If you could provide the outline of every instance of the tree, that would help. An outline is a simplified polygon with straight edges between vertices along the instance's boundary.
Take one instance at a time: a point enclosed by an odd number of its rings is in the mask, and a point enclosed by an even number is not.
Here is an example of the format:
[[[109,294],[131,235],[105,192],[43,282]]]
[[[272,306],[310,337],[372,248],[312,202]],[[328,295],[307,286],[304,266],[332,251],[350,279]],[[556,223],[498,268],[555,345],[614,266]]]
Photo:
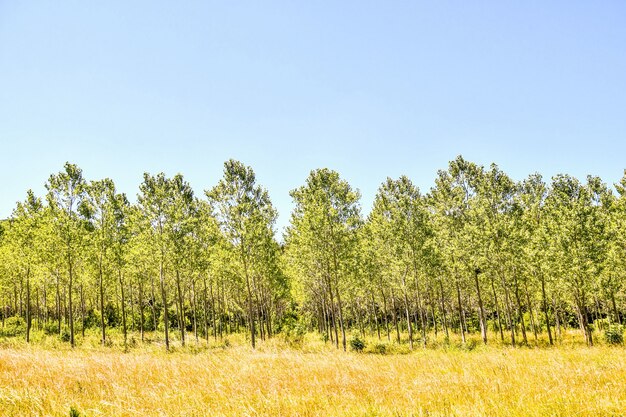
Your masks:
[[[110,272],[110,264],[112,264],[112,251],[118,230],[124,216],[123,210],[124,204],[120,204],[123,199],[117,192],[113,180],[107,179],[90,182],[86,189],[87,195],[85,201],[87,209],[87,215],[92,227],[91,241],[97,273],[102,338],[100,342],[104,345],[106,340],[105,309],[105,281]]]
[[[277,246],[270,244],[274,234],[273,228],[277,215],[266,190],[256,184],[256,178],[253,170],[240,162],[232,159],[224,163],[224,176],[214,188],[205,192],[214,210],[214,215],[227,239],[229,244],[228,249],[230,253],[235,273],[245,281],[248,322],[252,347],[256,347],[256,331],[255,322],[262,317],[257,314],[255,307],[260,308],[260,283],[256,280],[262,272],[267,253],[275,253]]]
[[[168,203],[170,188],[170,183],[163,173],[153,176],[144,172],[144,180],[140,187],[140,193],[138,196],[138,202],[146,238],[156,249],[158,253],[159,275],[161,295],[161,299],[163,306],[163,314],[165,345],[167,352],[170,348],[166,274],[165,268],[168,254]]]
[[[64,166],[64,170],[51,176],[46,184],[48,202],[53,214],[53,228],[54,232],[62,243],[62,246],[58,248],[59,254],[64,260],[67,273],[69,305],[68,309],[69,319],[70,341],[71,346],[75,347],[73,309],[73,287],[77,264],[80,260],[82,245],[85,235],[83,212],[85,208],[84,204],[86,182],[83,178],[82,171],[79,167],[68,162]]]
[[[10,259],[15,265],[20,276],[24,278],[26,290],[25,312],[26,320],[26,343],[30,342],[30,336],[32,320],[31,285],[32,278],[38,265],[39,254],[37,249],[40,229],[43,206],[41,199],[36,197],[33,192],[29,190],[25,201],[18,204],[9,223],[9,227],[5,237],[9,252]]]
[[[330,313],[331,322],[335,332],[335,343],[338,348],[338,327],[342,334],[342,347],[346,350],[346,333],[341,294],[347,284],[350,269],[357,245],[357,231],[361,222],[359,201],[361,193],[353,190],[348,183],[340,178],[337,172],[326,169],[319,169],[311,172],[304,186],[290,192],[296,206],[291,215],[291,222],[286,235],[287,256],[294,274],[292,279],[306,279],[307,282],[300,284],[301,288],[320,290]],[[315,297],[312,293],[307,291],[307,297]]]
[[[409,293],[411,285],[408,279],[410,273],[413,277],[413,283],[412,287],[414,291],[422,336],[422,345],[426,346],[426,321],[423,303],[423,286],[420,282],[420,275],[424,276],[427,242],[431,235],[428,212],[419,191],[407,177],[403,176],[396,180],[388,179],[379,189],[374,202],[373,210],[368,219],[373,233],[374,241],[378,243],[377,252],[382,259],[383,268],[393,275],[403,294],[405,315],[409,337],[410,348],[413,349],[413,335],[410,310]]]

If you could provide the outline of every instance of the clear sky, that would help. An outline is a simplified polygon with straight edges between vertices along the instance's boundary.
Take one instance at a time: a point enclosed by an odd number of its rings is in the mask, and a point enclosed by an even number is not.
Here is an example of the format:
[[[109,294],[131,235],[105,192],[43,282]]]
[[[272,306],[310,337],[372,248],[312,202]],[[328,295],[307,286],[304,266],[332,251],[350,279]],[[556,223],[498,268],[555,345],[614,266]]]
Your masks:
[[[589,173],[601,176],[608,183],[619,181],[626,166],[626,3],[622,1],[328,1],[196,1],[105,1],[0,1],[0,218],[7,217],[29,187],[43,195],[46,178],[69,160],[82,167],[88,180],[109,176],[134,200],[143,172],[183,173],[198,194],[218,182],[225,159],[236,158],[253,167],[259,182],[267,188],[280,214],[279,227],[286,225],[292,206],[288,191],[302,184],[312,168],[333,168],[363,193],[363,209],[367,212],[379,184],[388,176],[408,175],[425,192],[432,186],[436,173],[458,154],[481,164],[497,163],[517,181],[535,170],[549,177],[561,171],[582,178]]]

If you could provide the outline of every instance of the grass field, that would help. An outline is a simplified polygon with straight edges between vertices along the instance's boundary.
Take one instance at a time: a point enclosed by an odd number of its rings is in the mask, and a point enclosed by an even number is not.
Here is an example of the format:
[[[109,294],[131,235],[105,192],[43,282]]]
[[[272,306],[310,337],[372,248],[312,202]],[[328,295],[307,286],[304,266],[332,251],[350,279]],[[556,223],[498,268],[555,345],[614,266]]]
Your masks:
[[[0,348],[0,416],[54,415],[69,416],[72,409],[85,416],[537,416],[626,416],[626,350],[622,347],[601,346],[592,348],[571,344],[553,348],[518,348],[477,346],[472,350],[458,348],[416,349],[414,353],[385,355],[337,351],[321,342],[307,341],[303,348],[293,349],[278,341],[264,343],[254,352],[240,340],[234,339],[229,345],[179,348],[166,355],[156,343],[125,350],[115,346],[106,348],[88,342],[75,349],[42,343],[32,346],[16,343],[3,343]]]

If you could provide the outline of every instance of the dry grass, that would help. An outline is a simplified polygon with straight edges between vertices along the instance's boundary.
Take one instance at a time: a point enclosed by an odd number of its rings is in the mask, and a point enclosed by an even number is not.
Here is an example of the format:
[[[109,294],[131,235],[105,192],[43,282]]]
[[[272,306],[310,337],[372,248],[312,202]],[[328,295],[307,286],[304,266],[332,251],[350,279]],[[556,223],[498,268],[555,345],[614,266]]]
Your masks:
[[[344,353],[322,346],[301,350],[289,349],[279,343],[264,344],[256,352],[235,342],[233,347],[207,349],[194,352],[188,349],[165,354],[156,346],[139,347],[126,353],[116,348],[82,347],[78,349],[34,347],[5,347],[0,350],[0,416],[51,415],[68,416],[71,406],[86,416],[416,416],[616,416],[626,414],[626,351],[622,348],[597,347],[523,348],[516,349],[479,347],[472,351],[429,349],[404,355],[383,355]]]

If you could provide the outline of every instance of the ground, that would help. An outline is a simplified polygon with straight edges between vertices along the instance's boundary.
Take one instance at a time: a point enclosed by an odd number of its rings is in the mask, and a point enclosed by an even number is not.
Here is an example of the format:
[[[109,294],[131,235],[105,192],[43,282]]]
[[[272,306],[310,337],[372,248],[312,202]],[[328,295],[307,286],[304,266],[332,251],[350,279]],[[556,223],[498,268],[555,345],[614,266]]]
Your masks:
[[[533,416],[617,416],[626,414],[626,350],[622,347],[600,346],[589,348],[577,343],[554,347],[488,347],[481,346],[416,349],[410,353],[383,354],[344,352],[319,342],[292,347],[278,340],[262,343],[255,351],[235,338],[233,342],[194,346],[194,340],[185,347],[166,354],[158,343],[125,349],[118,346],[100,347],[95,343],[86,343],[72,350],[63,344],[42,343],[29,346],[15,343],[0,344],[0,416],[46,415],[67,416],[73,410],[85,416]]]

